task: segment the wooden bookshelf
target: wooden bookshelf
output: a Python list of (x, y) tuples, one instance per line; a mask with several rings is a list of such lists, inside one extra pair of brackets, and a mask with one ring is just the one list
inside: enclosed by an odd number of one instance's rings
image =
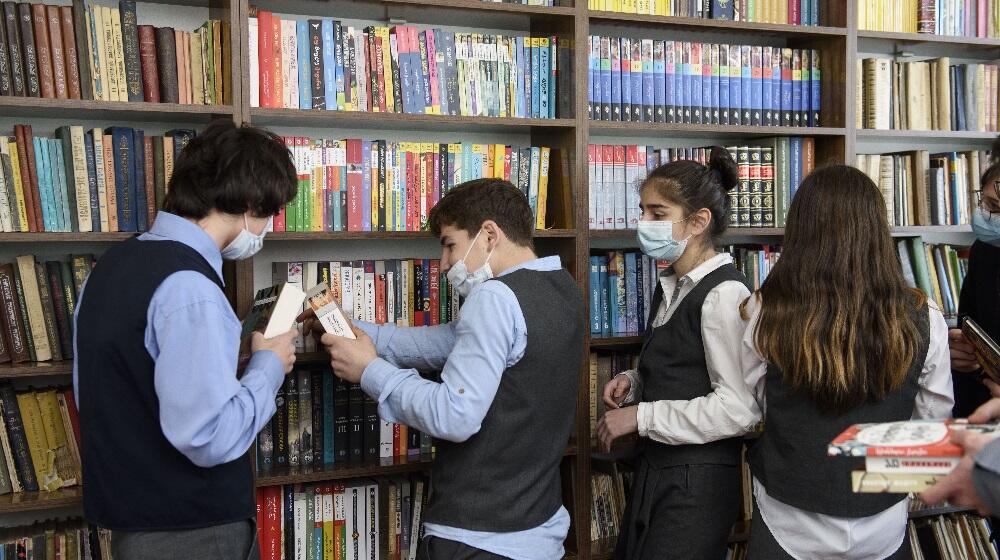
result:
[(842, 27), (810, 26), (764, 23), (757, 23), (671, 16), (641, 15), (589, 10), (590, 25), (618, 25), (632, 27), (656, 27), (692, 31), (737, 33), (789, 38), (819, 38), (842, 37), (847, 36), (847, 29)]
[(433, 461), (433, 456), (424, 456), (398, 457), (391, 459), (384, 459), (378, 462), (366, 463), (351, 462), (330, 464), (319, 467), (274, 467), (269, 471), (257, 472), (255, 483), (257, 487), (309, 483), (410, 473), (428, 470)]
[(643, 340), (643, 335), (639, 334), (629, 334), (619, 335), (617, 334), (604, 337), (600, 336), (592, 335), (590, 341), (590, 345), (591, 349), (608, 349), (642, 345)]
[(123, 241), (137, 235), (136, 233), (124, 232), (96, 232), (74, 233), (52, 232), (30, 233), (0, 233), (0, 243), (37, 243), (52, 244), (75, 243), (107, 243)]
[(544, 130), (551, 129), (572, 129), (575, 125), (574, 119), (545, 119), (455, 116), (445, 115), (378, 113), (317, 110), (261, 108), (253, 108), (250, 113), (253, 124), (263, 126), (297, 126), (331, 128), (348, 128), (368, 131), (392, 129), (393, 130), (502, 133), (530, 132), (534, 129)]
[(780, 136), (843, 137), (847, 131), (842, 128), (814, 127), (755, 126), (700, 125), (694, 124), (592, 121), (589, 126), (591, 134), (601, 136), (632, 136), (663, 135), (674, 138), (739, 139), (748, 139)]
[(0, 496), (0, 515), (15, 513), (50, 510), (82, 506), (83, 495), (81, 486), (65, 488), (52, 492), (27, 492), (15, 494), (8, 494)]
[(141, 122), (200, 124), (206, 123), (212, 119), (225, 117), (233, 118), (236, 108), (231, 105), (205, 105), (137, 102), (116, 102), (54, 99), (6, 96), (0, 96), (0, 116), (22, 119), (47, 118), (78, 119), (84, 114), (88, 120), (107, 120), (113, 123), (122, 121)]
[(10, 379), (15, 378), (28, 378), (52, 376), (63, 376), (72, 374), (73, 368), (73, 360), (64, 360), (56, 362), (37, 362), (14, 364), (0, 364), (0, 378)]
[(902, 44), (918, 44), (951, 45), (974, 49), (1000, 49), (1000, 39), (942, 35), (915, 33), (904, 33), (858, 30), (856, 35), (860, 39), (867, 39), (891, 41)]
[(928, 139), (961, 141), (974, 140), (991, 141), (997, 137), (997, 133), (973, 131), (940, 131), (867, 129), (859, 129), (855, 132), (859, 139), (872, 140), (897, 140), (901, 139), (924, 140)]

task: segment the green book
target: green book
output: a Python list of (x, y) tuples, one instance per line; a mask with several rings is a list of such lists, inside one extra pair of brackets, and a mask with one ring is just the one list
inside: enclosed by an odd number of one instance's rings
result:
[(930, 278), (928, 265), (922, 237), (909, 238), (910, 257), (913, 268), (916, 286), (925, 292), (931, 300), (936, 301), (935, 293)]

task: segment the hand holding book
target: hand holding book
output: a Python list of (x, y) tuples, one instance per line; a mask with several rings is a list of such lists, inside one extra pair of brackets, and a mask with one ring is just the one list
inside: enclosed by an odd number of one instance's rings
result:
[(259, 351), (268, 350), (274, 352), (282, 364), (284, 373), (287, 374), (292, 371), (296, 359), (295, 346), (294, 342), (299, 333), (297, 329), (293, 328), (284, 333), (272, 338), (266, 338), (264, 334), (258, 331), (253, 332), (251, 340), (251, 352), (255, 353)]

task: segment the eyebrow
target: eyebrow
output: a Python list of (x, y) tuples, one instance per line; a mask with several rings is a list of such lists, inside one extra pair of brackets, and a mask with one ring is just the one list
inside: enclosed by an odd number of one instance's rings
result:
[(441, 246), (444, 246), (451, 242), (451, 240), (449, 236), (445, 236), (440, 239), (440, 242)]
[(667, 206), (662, 204), (654, 204), (644, 205), (640, 204), (640, 208), (649, 209), (660, 209), (667, 208)]

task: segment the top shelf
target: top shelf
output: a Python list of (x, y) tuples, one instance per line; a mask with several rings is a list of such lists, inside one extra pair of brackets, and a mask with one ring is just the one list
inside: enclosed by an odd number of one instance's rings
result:
[(116, 120), (171, 123), (206, 123), (214, 118), (233, 118), (235, 108), (230, 105), (204, 105), (136, 102), (114, 102), (6, 96), (0, 96), (0, 117), (21, 118), (78, 118), (82, 116), (95, 120)]
[(848, 33), (846, 28), (746, 22), (701, 18), (643, 15), (590, 10), (589, 17), (591, 24), (606, 25), (620, 25), (682, 29), (697, 31), (735, 32), (742, 34), (760, 34), (791, 38), (843, 37)]

